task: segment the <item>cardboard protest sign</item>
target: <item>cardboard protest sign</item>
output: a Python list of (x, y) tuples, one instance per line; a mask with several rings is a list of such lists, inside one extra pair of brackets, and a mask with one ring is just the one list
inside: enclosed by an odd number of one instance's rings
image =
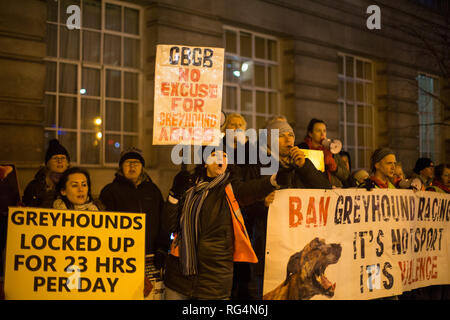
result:
[(221, 114), (224, 52), (224, 48), (194, 47), (174, 45), (157, 45), (155, 74), (154, 113), (153, 138), (153, 144), (160, 145), (184, 144), (189, 145), (218, 145), (220, 138), (220, 118)]
[(143, 299), (145, 244), (145, 214), (81, 211), (34, 208), (10, 207), (9, 214), (6, 256), (5, 289), (6, 299), (87, 299)]
[(441, 284), (450, 284), (450, 227), (450, 195), (432, 192), (415, 192), (411, 190), (386, 190), (344, 189), (322, 190), (288, 189), (277, 191), (269, 210), (267, 233), (264, 288), (264, 299), (294, 300), (299, 299), (370, 299), (397, 295), (416, 288)]

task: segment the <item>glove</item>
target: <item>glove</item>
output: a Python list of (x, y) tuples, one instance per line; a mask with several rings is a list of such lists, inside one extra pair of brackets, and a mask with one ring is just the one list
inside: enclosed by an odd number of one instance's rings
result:
[(188, 190), (193, 184), (193, 180), (191, 175), (188, 171), (182, 170), (174, 177), (173, 184), (169, 192), (170, 195), (175, 198), (179, 200), (180, 200), (186, 190)]
[(370, 191), (375, 188), (375, 184), (374, 181), (373, 181), (369, 178), (365, 179), (360, 185), (359, 188), (366, 188), (367, 191)]
[(289, 185), (290, 179), (291, 174), (294, 169), (295, 168), (289, 167), (290, 168), (285, 168), (282, 166), (280, 166), (276, 176), (276, 180), (277, 184), (281, 187), (285, 187)]

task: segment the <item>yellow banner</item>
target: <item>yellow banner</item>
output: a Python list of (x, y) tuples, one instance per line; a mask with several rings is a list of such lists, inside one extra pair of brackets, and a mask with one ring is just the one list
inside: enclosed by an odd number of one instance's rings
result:
[(198, 47), (193, 47), (178, 45), (157, 45), (155, 76), (154, 109), (153, 144), (158, 145), (172, 145), (176, 144), (197, 145), (218, 145), (220, 138), (220, 119), (222, 96), (224, 53), (224, 48)]
[(81, 211), (35, 208), (9, 207), (5, 278), (5, 299), (43, 300), (50, 299), (122, 299), (143, 299), (145, 246), (145, 214)]
[(343, 189), (323, 190), (288, 189), (277, 191), (273, 202), (269, 208), (267, 234), (264, 282), (264, 299), (298, 300), (303, 299), (371, 299), (397, 295), (416, 288), (442, 284), (450, 284), (450, 195), (433, 192), (415, 192), (411, 190), (387, 190)]

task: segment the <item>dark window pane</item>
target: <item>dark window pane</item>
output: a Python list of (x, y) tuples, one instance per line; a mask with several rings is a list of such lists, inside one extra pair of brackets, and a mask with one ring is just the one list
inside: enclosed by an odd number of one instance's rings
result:
[(105, 112), (106, 116), (105, 123), (106, 130), (113, 131), (120, 131), (121, 129), (121, 113), (120, 102), (112, 101), (106, 101), (106, 108)]
[(121, 27), (122, 23), (121, 8), (122, 7), (107, 3), (105, 7), (106, 7), (105, 18), (105, 28), (109, 30), (120, 31), (122, 31)]
[(95, 133), (81, 133), (80, 153), (81, 157), (81, 163), (86, 164), (98, 164), (100, 161), (100, 156), (101, 136), (99, 136)]
[(77, 129), (77, 99), (75, 98), (59, 96), (59, 128), (64, 128)]
[(80, 31), (76, 29), (70, 31), (65, 25), (60, 27), (60, 57), (70, 59), (78, 60), (79, 58)]
[(133, 34), (138, 35), (139, 33), (139, 11), (135, 9), (127, 8), (125, 8), (124, 15), (124, 20), (125, 18), (124, 25), (124, 32)]
[(82, 88), (80, 89), (80, 93), (84, 95), (91, 96), (100, 96), (100, 69), (88, 68), (83, 68), (82, 71)]
[(140, 41), (135, 39), (129, 38), (124, 38), (124, 66), (129, 67), (135, 68), (139, 68), (140, 66)]
[(101, 127), (100, 106), (100, 100), (92, 99), (81, 99), (81, 129), (89, 129), (93, 130), (100, 131)]
[(100, 49), (101, 33), (99, 32), (83, 31), (83, 60), (93, 62), (100, 62)]
[(109, 97), (120, 98), (121, 96), (121, 72), (116, 70), (107, 70), (106, 75), (106, 96)]
[(101, 1), (85, 0), (83, 2), (83, 8), (82, 21), (83, 27), (91, 28), (100, 30), (101, 28)]
[(109, 134), (105, 134), (105, 162), (110, 163), (118, 163), (118, 162), (120, 158), (121, 148), (120, 135)]
[(59, 66), (60, 71), (59, 78), (59, 91), (63, 93), (66, 93), (77, 94), (77, 65), (73, 64), (60, 63)]
[(104, 64), (108, 64), (118, 66), (120, 66), (121, 62), (121, 40), (120, 36), (108, 35), (110, 34), (105, 34), (104, 37), (104, 49), (103, 60)]

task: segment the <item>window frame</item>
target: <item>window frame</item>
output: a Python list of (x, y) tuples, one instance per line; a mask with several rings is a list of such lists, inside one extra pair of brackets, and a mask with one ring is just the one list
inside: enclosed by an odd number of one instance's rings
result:
[[(75, 31), (79, 32), (78, 45), (78, 60), (61, 57), (61, 28), (67, 27), (66, 22), (70, 14), (63, 14), (61, 8), (62, 2), (58, 1), (56, 21), (52, 21), (49, 16), (46, 21), (46, 26), (52, 25), (57, 26), (56, 41), (56, 57), (47, 55), (44, 59), (45, 63), (56, 63), (55, 91), (48, 91), (46, 86), (44, 95), (55, 97), (55, 127), (50, 127), (44, 122), (44, 132), (59, 139), (58, 131), (63, 130), (67, 132), (76, 133), (76, 161), (72, 161), (73, 155), (71, 161), (72, 165), (81, 165), (89, 168), (116, 167), (118, 162), (106, 162), (106, 138), (108, 134), (115, 134), (120, 135), (120, 151), (123, 150), (125, 136), (136, 137), (136, 147), (141, 147), (143, 132), (142, 120), (143, 94), (144, 39), (143, 35), (144, 27), (143, 17), (144, 11), (142, 7), (132, 3), (113, 0), (101, 0), (100, 17), (101, 21), (99, 30), (83, 26), (83, 9), (84, 1), (80, 0), (77, 4), (80, 8), (81, 20), (80, 29), (68, 30), (70, 32)], [(99, 159), (99, 163), (81, 163), (81, 157), (83, 152), (81, 142), (83, 133), (96, 133), (101, 132)], [(101, 124), (99, 130), (91, 129), (81, 129), (82, 121), (81, 116), (83, 99), (88, 100), (99, 100)], [(62, 128), (59, 124), (59, 116), (60, 108), (59, 103), (60, 97), (75, 97), (77, 114), (76, 128)], [(104, 64), (104, 51), (105, 35), (115, 35), (121, 37), (121, 61), (120, 66)], [(60, 85), (60, 71), (62, 62), (76, 65), (77, 70), (76, 93), (70, 94), (61, 92)], [(100, 70), (99, 96), (85, 95), (80, 92), (82, 88), (82, 74), (84, 68)], [(83, 60), (84, 36), (85, 31), (100, 33), (99, 58), (98, 62)], [(121, 109), (120, 122), (120, 131), (106, 130), (106, 100), (120, 102)], [(106, 97), (106, 75), (108, 70), (121, 71), (121, 98)], [(139, 39), (140, 45), (137, 54), (139, 58), (137, 67), (124, 67), (125, 38)], [(121, 6), (121, 14), (122, 32), (106, 29), (105, 25), (106, 19), (106, 4)], [(136, 123), (137, 127), (134, 132), (124, 131), (124, 108), (126, 103), (132, 103), (137, 105)], [(127, 71), (137, 75), (137, 100), (124, 98), (124, 76)], [(138, 31), (137, 35), (125, 32), (125, 7), (139, 11)]]
[[(433, 80), (433, 95), (440, 96), (440, 77), (426, 72), (419, 71), (416, 78), (418, 91), (417, 104), (417, 108), (419, 131), (419, 156), (431, 158), (434, 162), (439, 162), (441, 158), (441, 152), (439, 147), (441, 142), (441, 136), (439, 133), (440, 129), (438, 123), (440, 123), (442, 115), (442, 110), (439, 101), (426, 93), (423, 94), (429, 97), (433, 110), (431, 111), (422, 112), (420, 108), (420, 94), (421, 90), (418, 77), (423, 76)], [(427, 138), (431, 136), (433, 143), (432, 147), (427, 143), (429, 139), (424, 142), (422, 138), (424, 134), (423, 130), (425, 129)], [(432, 117), (432, 123), (422, 123), (423, 119), (420, 118), (424, 115)]]
[[(224, 77), (223, 84), (224, 88), (223, 101), (223, 111), (226, 113), (238, 113), (247, 118), (251, 118), (251, 123), (247, 122), (247, 128), (258, 128), (257, 118), (263, 117), (266, 122), (271, 116), (280, 115), (281, 105), (281, 57), (280, 42), (278, 38), (268, 35), (241, 28), (233, 27), (227, 25), (223, 27), (223, 45), (225, 49), (225, 56)], [(253, 62), (253, 68), (256, 65), (264, 65), (264, 75), (265, 83), (263, 87), (255, 85), (255, 75), (252, 76), (252, 81), (251, 85), (242, 83), (240, 81), (234, 82), (227, 81), (226, 73), (228, 60), (238, 61), (240, 64), (249, 61)], [(272, 60), (259, 58), (255, 56), (255, 37), (262, 38), (266, 42), (265, 49), (265, 57), (268, 57), (269, 51), (269, 46), (268, 41), (274, 41), (276, 44), (276, 52), (277, 60)], [(252, 57), (241, 56), (240, 40), (241, 33), (251, 34), (251, 45)], [(227, 41), (226, 34), (227, 30), (236, 33), (236, 53), (228, 52), (226, 43)], [(241, 103), (243, 89), (251, 92), (252, 106), (252, 110), (243, 110)], [(236, 93), (236, 109), (232, 109), (228, 108), (227, 97), (227, 88), (234, 88)], [(276, 89), (269, 88), (269, 66), (276, 66)], [(257, 92), (264, 92), (265, 104), (265, 112), (259, 112), (256, 104)], [(275, 113), (270, 113), (270, 104), (271, 94), (276, 94), (276, 102)], [(251, 72), (255, 73), (254, 68)]]
[[(342, 59), (342, 72), (338, 69), (338, 91), (339, 117), (339, 134), (342, 140), (343, 146), (343, 150), (349, 152), (349, 149), (353, 149), (354, 153), (351, 160), (352, 164), (352, 170), (366, 169), (370, 168), (370, 156), (374, 149), (375, 141), (375, 108), (374, 61), (370, 59), (342, 52), (338, 52), (337, 56), (338, 68), (340, 63), (340, 59)], [(369, 63), (370, 67), (371, 79), (366, 79), (363, 73), (363, 78), (357, 77), (357, 61), (363, 62), (363, 72), (364, 74), (364, 63)], [(371, 125), (365, 122), (361, 123), (358, 118), (358, 106), (362, 106), (365, 114), (367, 106), (369, 108), (368, 113), (371, 118)], [(353, 114), (354, 122), (347, 121), (347, 105), (353, 105), (354, 110)], [(347, 57), (353, 58), (352, 76), (348, 76), (346, 72), (347, 64)], [(363, 101), (357, 100), (357, 84), (362, 84), (363, 92)], [(347, 86), (350, 82), (353, 87), (353, 100), (347, 99)], [(349, 141), (348, 126), (353, 127), (354, 140), (354, 144), (349, 145)], [(364, 139), (364, 145), (359, 145), (358, 128), (362, 128)], [(364, 151), (365, 156), (363, 160), (364, 166), (360, 167), (359, 151)], [(367, 138), (366, 130), (370, 130), (371, 139)], [(372, 96), (372, 101), (368, 101), (368, 95)], [(366, 85), (370, 88), (370, 92), (367, 92)], [(368, 147), (366, 139), (369, 140), (370, 145)], [(344, 93), (342, 97), (340, 90)], [(341, 80), (343, 86), (341, 89)]]

